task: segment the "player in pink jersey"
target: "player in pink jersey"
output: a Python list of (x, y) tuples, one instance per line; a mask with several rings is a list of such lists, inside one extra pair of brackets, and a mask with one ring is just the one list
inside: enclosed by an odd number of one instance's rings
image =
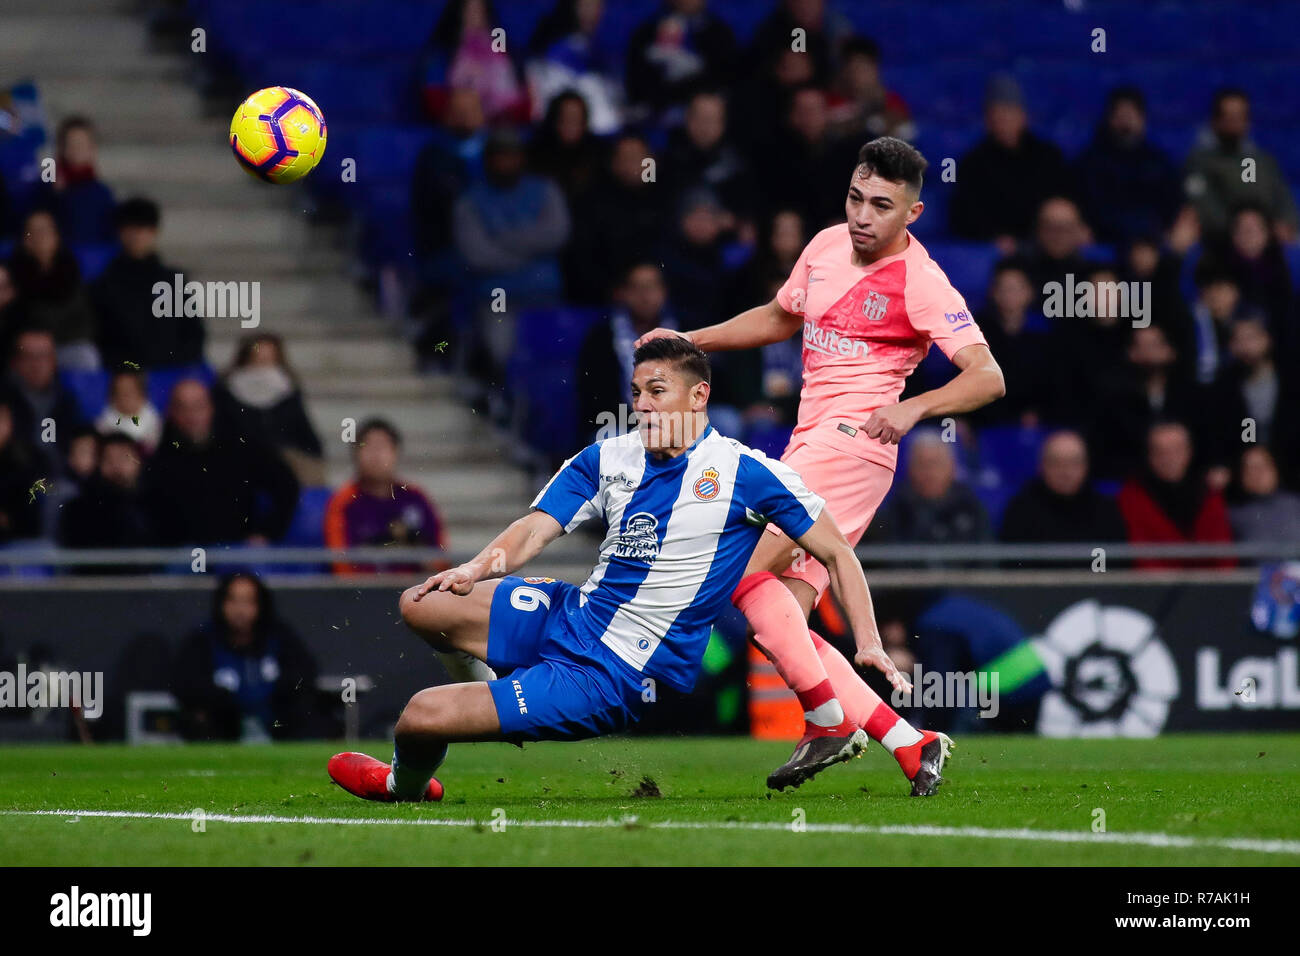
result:
[[(759, 347), (786, 339), (802, 329), (804, 376), (798, 422), (783, 458), (825, 500), (833, 518), (852, 545), (860, 540), (892, 483), (900, 439), (924, 418), (972, 411), (1005, 394), (1003, 376), (965, 302), (908, 228), (924, 211), (919, 197), (926, 161), (917, 150), (899, 139), (884, 136), (862, 146), (848, 186), (845, 223), (822, 230), (807, 246), (775, 299), (719, 324), (688, 333), (657, 329), (642, 338), (683, 334), (707, 352)], [(769, 776), (768, 787), (797, 786), (824, 768), (860, 753), (869, 737), (880, 742), (898, 761), (918, 797), (936, 790), (951, 742), (945, 735), (914, 729), (860, 679), (850, 662), (804, 623), (830, 582), (827, 571), (770, 525), (732, 599), (751, 625), (754, 643), (768, 656), (800, 700), (805, 712), (805, 732), (789, 761)], [(961, 370), (947, 385), (898, 402), (906, 379), (934, 343)], [(859, 642), (854, 661), (890, 674), (893, 669), (876, 634), (876, 641)]]

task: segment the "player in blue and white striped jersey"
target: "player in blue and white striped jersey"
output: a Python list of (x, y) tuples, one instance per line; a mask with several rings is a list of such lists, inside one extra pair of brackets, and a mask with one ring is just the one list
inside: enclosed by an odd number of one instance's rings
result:
[[(705, 354), (682, 338), (653, 339), (636, 352), (632, 387), (638, 430), (593, 444), (566, 462), (535, 499), (532, 513), (514, 522), (469, 563), (437, 574), (401, 595), (401, 611), (407, 623), (438, 650), (472, 656), (484, 678), (425, 689), (412, 698), (397, 723), (393, 766), (361, 754), (338, 754), (329, 763), (333, 780), (360, 797), (382, 800), (439, 799), (443, 787), (432, 776), (452, 741), (580, 739), (624, 729), (637, 721), (656, 698), (655, 681), (688, 693), (695, 683), (712, 625), (730, 599), (769, 520), (824, 564), (859, 640), (879, 646), (868, 587), (854, 552), (823, 509), (823, 503), (789, 467), (716, 432), (706, 418), (711, 376)], [(590, 518), (602, 518), (608, 529), (595, 567), (581, 588), (549, 578), (511, 576), (551, 541)], [(907, 683), (881, 653), (882, 668), (901, 690)]]

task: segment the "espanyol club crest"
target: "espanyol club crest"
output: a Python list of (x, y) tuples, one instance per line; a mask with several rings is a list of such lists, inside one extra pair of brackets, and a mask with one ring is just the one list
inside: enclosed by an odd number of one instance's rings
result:
[(694, 493), (698, 500), (708, 501), (718, 496), (720, 490), (720, 474), (716, 469), (709, 467), (704, 470), (701, 476), (694, 484)]
[(878, 322), (884, 320), (889, 301), (889, 297), (870, 289), (866, 294), (862, 309), (864, 315), (869, 321)]

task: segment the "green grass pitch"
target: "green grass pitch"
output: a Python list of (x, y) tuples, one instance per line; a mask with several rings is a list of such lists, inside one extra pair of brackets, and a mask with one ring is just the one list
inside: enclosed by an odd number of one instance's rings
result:
[[(787, 744), (716, 738), (614, 738), (574, 744), (455, 745), (440, 775), (448, 791), (441, 804), (389, 805), (360, 802), (328, 782), (324, 763), (340, 746), (329, 742), (272, 746), (202, 745), (150, 748), (51, 746), (0, 747), (0, 862), (33, 865), (706, 864), (991, 865), (1298, 865), (1300, 856), (1300, 734), (1177, 735), (1148, 740), (1059, 740), (985, 735), (960, 738), (944, 786), (933, 799), (909, 799), (900, 771), (879, 747), (786, 794), (768, 794), (762, 780), (789, 753)], [(358, 748), (387, 759), (389, 746), (376, 742)], [(1105, 834), (1093, 832), (1097, 809), (1105, 812)], [(201, 829), (188, 817), (198, 808), (208, 817)], [(40, 815), (33, 811), (82, 811), (82, 815)]]

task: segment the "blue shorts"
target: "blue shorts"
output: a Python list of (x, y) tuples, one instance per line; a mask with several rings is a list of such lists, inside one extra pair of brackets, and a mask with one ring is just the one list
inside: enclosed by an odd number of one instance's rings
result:
[(511, 741), (578, 740), (625, 730), (638, 720), (645, 706), (643, 677), (598, 642), (583, 641), (569, 627), (567, 608), (577, 606), (579, 588), (550, 578), (504, 577), (493, 594), (489, 617), (487, 664), (502, 677), (489, 683), (504, 738)]

